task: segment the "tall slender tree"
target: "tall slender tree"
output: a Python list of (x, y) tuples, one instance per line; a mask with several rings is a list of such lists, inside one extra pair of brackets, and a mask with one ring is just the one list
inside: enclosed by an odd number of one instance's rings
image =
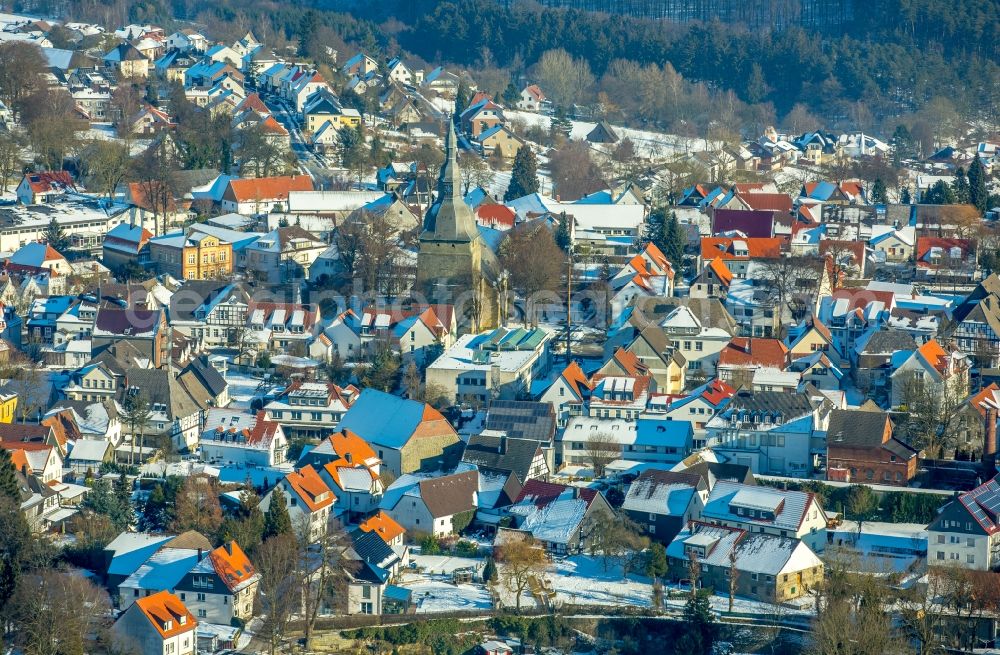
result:
[(6, 496), (11, 500), (19, 504), (21, 503), (20, 491), (10, 451), (0, 447), (0, 496)]
[(537, 175), (537, 163), (534, 153), (526, 143), (518, 149), (512, 166), (511, 179), (503, 199), (508, 201), (538, 192), (539, 188), (539, 183)]
[(980, 159), (976, 157), (970, 166), (968, 172), (969, 202), (972, 204), (982, 213), (986, 211), (988, 203), (988, 192), (986, 184), (986, 171)]
[(876, 178), (873, 183), (871, 191), (871, 202), (875, 204), (886, 204), (888, 201), (886, 188), (884, 183), (881, 178)]
[(264, 517), (264, 538), (265, 540), (277, 535), (291, 535), (293, 531), (290, 516), (288, 512), (285, 496), (280, 486), (274, 488), (268, 509)]

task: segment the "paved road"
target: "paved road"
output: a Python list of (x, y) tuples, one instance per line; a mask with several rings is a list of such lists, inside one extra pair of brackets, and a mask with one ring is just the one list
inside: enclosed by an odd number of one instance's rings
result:
[(276, 119), (290, 134), (291, 149), (299, 163), (299, 167), (301, 172), (310, 176), (315, 182), (328, 177), (330, 164), (325, 157), (314, 152), (300, 128), (297, 114), (292, 106), (286, 100), (273, 96), (261, 97)]

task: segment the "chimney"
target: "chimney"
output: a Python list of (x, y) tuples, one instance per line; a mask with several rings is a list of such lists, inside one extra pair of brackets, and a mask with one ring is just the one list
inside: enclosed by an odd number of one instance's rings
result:
[(203, 549), (199, 547), (197, 550), (198, 550), (198, 561), (200, 562), (203, 558)]
[(499, 443), (499, 447), (498, 452), (501, 454), (506, 454), (508, 447), (507, 437), (505, 433), (504, 435), (500, 437)]
[(344, 455), (345, 460), (350, 464), (353, 464), (353, 458), (352, 453), (348, 452)]
[(228, 554), (231, 556), (233, 555), (233, 543), (230, 539), (230, 541), (225, 542), (224, 546)]

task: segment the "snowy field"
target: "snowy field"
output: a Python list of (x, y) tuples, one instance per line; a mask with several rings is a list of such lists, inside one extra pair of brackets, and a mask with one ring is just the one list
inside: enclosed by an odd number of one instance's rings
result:
[(643, 576), (630, 575), (627, 579), (622, 577), (622, 570), (620, 566), (612, 563), (605, 572), (602, 558), (584, 555), (578, 555), (555, 562), (546, 575), (556, 595), (556, 603), (606, 605), (625, 605), (641, 607), (647, 607), (651, 605), (652, 589), (651, 580)]
[(488, 591), (483, 584), (452, 584), (450, 575), (456, 570), (468, 568), (476, 569), (478, 575), (484, 563), (482, 559), (432, 555), (411, 555), (411, 562), (423, 570), (419, 572), (412, 570), (404, 570), (399, 586), (411, 590), (413, 602), (418, 613), (425, 613), (470, 610), (482, 610), (492, 608), (492, 602)]
[(410, 559), (417, 567), (422, 568), (427, 575), (449, 575), (456, 570), (467, 568), (473, 568), (480, 571), (484, 564), (484, 560), (476, 558), (455, 557), (447, 555), (425, 555), (418, 554), (411, 555)]
[(482, 584), (452, 584), (443, 576), (429, 576), (407, 572), (399, 586), (411, 590), (413, 603), (415, 604), (417, 613), (426, 613), (471, 610), (487, 610), (493, 608), (489, 593)]
[(257, 378), (231, 370), (226, 373), (225, 378), (228, 383), (230, 397), (232, 402), (230, 408), (241, 409), (249, 408), (251, 401), (263, 381)]
[[(696, 139), (650, 131), (633, 129), (614, 125), (615, 129), (621, 137), (630, 139), (634, 144), (639, 155), (655, 158), (708, 150), (709, 146), (705, 139)], [(505, 116), (512, 121), (520, 120), (530, 127), (537, 125), (548, 131), (551, 123), (551, 117), (537, 113), (514, 110), (505, 110)], [(574, 140), (582, 140), (595, 127), (597, 123), (573, 120), (570, 138)]]

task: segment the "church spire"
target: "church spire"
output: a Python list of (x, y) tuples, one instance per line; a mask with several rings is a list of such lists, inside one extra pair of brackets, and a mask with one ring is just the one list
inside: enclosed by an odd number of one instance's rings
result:
[(461, 171), (457, 160), (458, 139), (453, 120), (449, 116), (448, 123), (448, 130), (445, 141), (445, 161), (440, 171), (437, 188), (437, 198), (426, 214), (421, 239), (445, 241), (471, 241), (479, 235), (473, 213), (461, 194)]

